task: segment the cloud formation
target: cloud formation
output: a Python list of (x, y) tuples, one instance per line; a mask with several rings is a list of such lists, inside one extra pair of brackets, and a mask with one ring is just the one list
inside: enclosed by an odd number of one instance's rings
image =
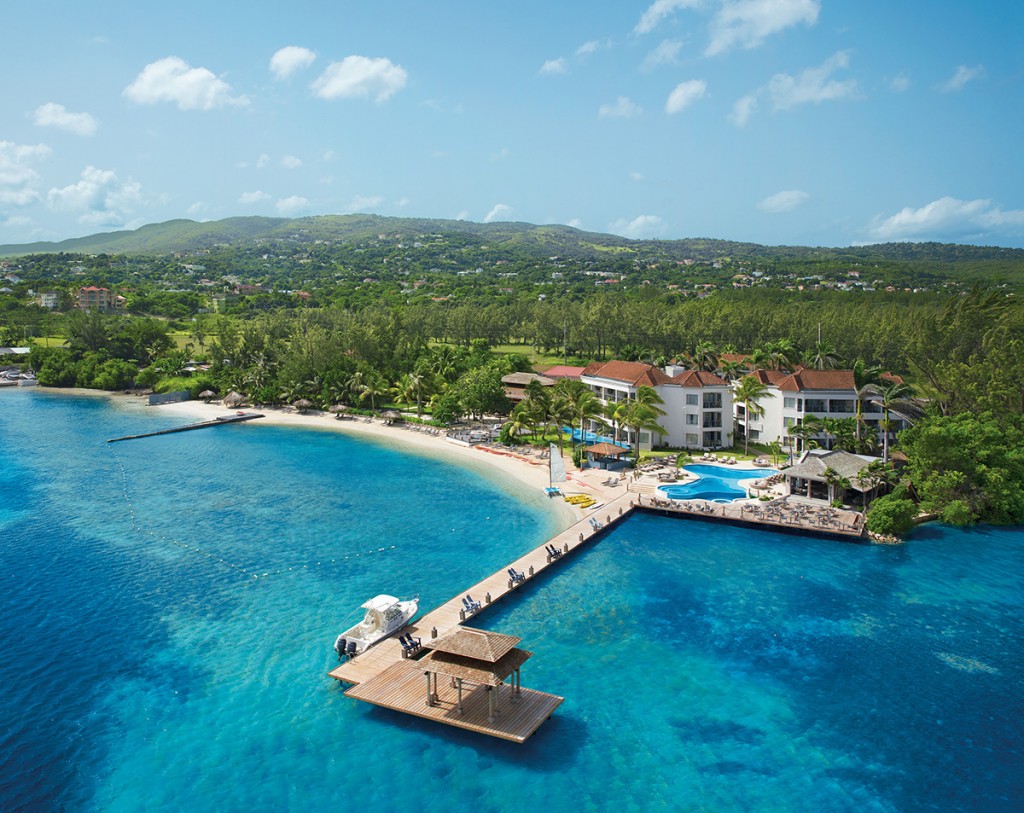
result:
[(405, 86), (408, 76), (407, 72), (400, 66), (385, 58), (372, 58), (356, 55), (351, 55), (338, 62), (331, 63), (320, 77), (312, 83), (312, 88), (319, 97), (330, 100), (341, 98), (363, 98), (372, 96), (378, 104), (386, 101)]
[(566, 61), (564, 57), (558, 57), (558, 58), (545, 61), (537, 73), (543, 75), (552, 75), (565, 74), (567, 71)]
[(378, 208), (383, 204), (384, 200), (383, 196), (370, 196), (356, 195), (345, 208), (345, 213), (368, 212)]
[(656, 0), (646, 9), (634, 28), (634, 34), (646, 34), (653, 30), (665, 19), (677, 11), (693, 7), (699, 5), (699, 0)]
[(284, 155), (281, 160), (281, 164), (284, 168), (291, 169), (295, 169), (301, 167), (303, 163), (301, 159), (292, 155)]
[(964, 201), (946, 195), (917, 209), (906, 207), (890, 217), (875, 221), (868, 230), (872, 239), (885, 242), (940, 240), (944, 241), (982, 238), (994, 232), (1006, 232), (1018, 234), (1024, 232), (1024, 210), (1003, 210), (987, 199)]
[(246, 96), (233, 96), (229, 85), (206, 68), (192, 68), (183, 60), (173, 55), (149, 64), (123, 92), (124, 96), (139, 104), (154, 104), (166, 101), (176, 103), (180, 110), (207, 110), (227, 106), (243, 106), (249, 104)]
[(33, 122), (36, 126), (49, 127), (55, 127), (78, 135), (91, 136), (95, 134), (99, 125), (94, 117), (88, 113), (72, 113), (66, 110), (63, 105), (50, 102), (42, 105), (34, 111), (32, 118)]
[(731, 112), (728, 118), (734, 124), (739, 127), (745, 126), (753, 114), (757, 110), (758, 104), (757, 97), (751, 94), (740, 98), (734, 104)]
[(637, 105), (627, 97), (623, 96), (619, 96), (614, 104), (601, 105), (598, 112), (599, 117), (604, 118), (612, 118), (616, 117), (627, 118), (638, 116), (643, 112), (641, 107)]
[(316, 53), (306, 48), (298, 46), (286, 46), (275, 52), (271, 58), (269, 68), (275, 79), (282, 80), (291, 76), (297, 72), (310, 66), (316, 60)]
[(663, 233), (665, 229), (664, 221), (656, 215), (641, 215), (631, 220), (621, 218), (608, 225), (608, 232), (632, 239), (644, 239), (657, 236)]
[(514, 212), (513, 207), (502, 203), (497, 203), (488, 213), (482, 222), (489, 223), (497, 221), (506, 221), (511, 220)]
[(677, 85), (666, 99), (665, 112), (670, 115), (679, 113), (694, 102), (704, 97), (707, 89), (706, 82), (702, 80), (688, 80)]
[(809, 194), (799, 190), (788, 190), (781, 191), (762, 200), (757, 204), (757, 208), (764, 212), (774, 214), (788, 212), (798, 207), (809, 199)]
[(307, 198), (298, 195), (294, 195), (286, 198), (280, 199), (276, 202), (275, 207), (278, 213), (283, 216), (290, 217), (299, 216), (305, 213), (309, 206), (309, 202)]
[(938, 87), (940, 91), (945, 93), (961, 91), (970, 81), (985, 76), (985, 70), (983, 66), (979, 65), (971, 67), (960, 65), (957, 68), (953, 76)]
[(134, 206), (141, 202), (141, 185), (133, 181), (122, 182), (114, 171), (88, 166), (82, 171), (79, 181), (62, 188), (50, 188), (47, 198), (48, 205), (55, 210), (79, 213), (78, 222), (92, 226), (109, 227), (123, 226)]
[(858, 93), (856, 80), (839, 81), (831, 78), (834, 72), (849, 67), (849, 51), (841, 51), (834, 54), (820, 66), (806, 69), (795, 77), (782, 73), (774, 75), (766, 87), (776, 110), (787, 110), (802, 104), (837, 100), (854, 97)]
[(673, 65), (678, 63), (678, 54), (682, 47), (682, 42), (677, 40), (664, 40), (648, 53), (640, 66), (640, 70), (644, 72), (649, 72), (662, 65)]
[(750, 50), (760, 46), (768, 36), (800, 23), (810, 26), (815, 24), (820, 10), (820, 0), (732, 0), (724, 3), (712, 21), (710, 27), (711, 38), (705, 53), (710, 57), (738, 47)]
[(242, 193), (239, 197), (239, 203), (247, 205), (255, 204), (269, 199), (271, 196), (263, 191), (257, 190), (255, 191)]
[(50, 155), (51, 151), (45, 144), (22, 145), (9, 141), (0, 141), (0, 205), (11, 206), (23, 206), (38, 200), (40, 196), (34, 186), (39, 177), (32, 164)]

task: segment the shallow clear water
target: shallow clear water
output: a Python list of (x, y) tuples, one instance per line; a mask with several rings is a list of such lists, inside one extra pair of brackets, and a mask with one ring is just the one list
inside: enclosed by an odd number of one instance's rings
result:
[(104, 400), (35, 393), (0, 393), (0, 549), (3, 701), (0, 707), (0, 810), (174, 811), (311, 810), (353, 806), (376, 811), (636, 810), (783, 811), (1014, 811), (1022, 808), (1024, 531), (925, 529), (902, 547), (876, 547), (651, 516), (634, 516), (554, 575), (532, 582), (513, 603), (487, 609), (478, 625), (522, 636), (534, 656), (524, 669), (524, 685), (564, 695), (566, 702), (525, 746), (496, 742), (350, 701), (325, 674), (335, 661), (330, 645), (356, 605), (375, 592), (419, 593), (428, 609), (545, 539), (551, 528), (544, 495), (510, 495), (479, 474), (329, 433), (248, 424), (106, 446), (105, 438), (167, 425), (157, 412), (112, 407)]

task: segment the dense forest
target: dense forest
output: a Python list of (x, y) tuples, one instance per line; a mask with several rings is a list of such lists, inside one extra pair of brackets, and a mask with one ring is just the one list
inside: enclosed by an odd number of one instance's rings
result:
[[(31, 363), (42, 384), (120, 389), (133, 386), (224, 393), (234, 389), (261, 403), (297, 402), (374, 409), (393, 402), (436, 422), (509, 409), (499, 382), (503, 374), (562, 361), (582, 363), (611, 358), (664, 363), (671, 359), (736, 378), (744, 367), (722, 355), (749, 354), (745, 366), (842, 366), (900, 374), (921, 416), (899, 441), (911, 461), (893, 493), (877, 502), (876, 528), (898, 532), (922, 508), (955, 522), (1024, 522), (1024, 309), (1017, 291), (1024, 276), (1024, 251), (921, 243), (835, 249), (759, 246), (715, 240), (633, 241), (561, 227), (353, 217), (288, 219), (240, 218), (206, 225), (180, 221), (23, 252), (0, 263), (0, 345), (32, 345)], [(537, 432), (579, 418), (579, 394), (569, 387), (556, 403), (527, 405), (510, 416), (517, 429)], [(122, 298), (112, 312), (85, 312), (73, 306), (79, 287), (101, 286)]]

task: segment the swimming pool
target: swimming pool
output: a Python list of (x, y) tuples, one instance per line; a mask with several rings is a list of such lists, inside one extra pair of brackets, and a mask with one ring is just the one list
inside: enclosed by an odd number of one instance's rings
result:
[(729, 502), (747, 497), (743, 481), (766, 478), (779, 472), (774, 469), (767, 468), (753, 469), (735, 469), (712, 465), (693, 464), (684, 466), (683, 469), (699, 476), (698, 480), (686, 484), (660, 486), (659, 491), (666, 497), (673, 499), (702, 499), (717, 502)]

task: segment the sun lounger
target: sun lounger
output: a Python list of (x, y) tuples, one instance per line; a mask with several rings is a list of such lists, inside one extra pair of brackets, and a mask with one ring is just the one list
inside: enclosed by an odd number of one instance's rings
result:
[(515, 569), (510, 567), (507, 571), (510, 577), (511, 583), (514, 585), (519, 584), (525, 581), (525, 575), (521, 572), (516, 571)]
[(464, 599), (463, 597), (463, 603), (467, 614), (473, 613), (478, 611), (482, 608), (480, 602), (473, 600), (468, 593)]

